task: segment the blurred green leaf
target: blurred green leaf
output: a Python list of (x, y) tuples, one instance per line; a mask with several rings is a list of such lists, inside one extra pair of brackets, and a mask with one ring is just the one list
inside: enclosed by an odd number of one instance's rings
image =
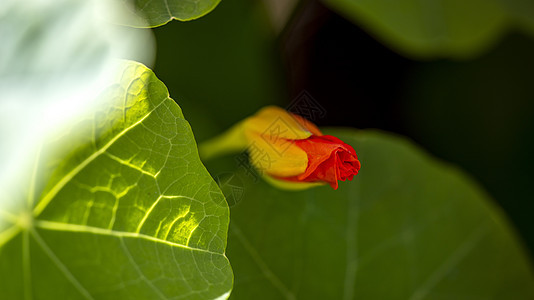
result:
[(505, 210), (518, 229), (530, 249), (531, 254), (534, 254), (534, 225), (531, 213), (534, 209), (532, 198), (534, 177), (534, 161), (531, 156), (534, 151), (534, 90), (531, 85), (534, 74), (534, 39), (521, 34), (513, 34), (506, 37), (498, 46), (477, 58), (469, 61), (440, 61), (414, 65), (405, 83), (405, 90), (398, 100), (403, 105), (404, 123), (408, 131), (414, 139), (424, 142), (427, 149), (438, 157), (461, 166), (476, 178)]
[(408, 0), (393, 1), (383, 0), (322, 0), (343, 15), (366, 28), (380, 40), (394, 49), (408, 56), (419, 58), (447, 57), (460, 58), (471, 56), (479, 53), (495, 42), (502, 32), (508, 25), (506, 12), (497, 1), (477, 0), (468, 1), (456, 0), (441, 1), (433, 0), (428, 1)]
[(235, 273), (235, 283), (232, 299), (532, 299), (534, 295), (534, 279), (530, 263), (503, 215), (484, 192), (466, 175), (454, 168), (433, 159), (409, 142), (401, 138), (373, 131), (331, 130), (330, 132), (355, 147), (363, 167), (352, 182), (342, 183), (337, 191), (324, 187), (298, 192), (289, 192), (275, 189), (263, 182), (254, 183), (249, 179), (245, 185), (244, 199), (232, 207), (228, 254)]
[(124, 17), (120, 22), (130, 26), (141, 27), (149, 26), (150, 27), (155, 27), (163, 25), (174, 19), (181, 21), (190, 21), (201, 17), (209, 13), (218, 5), (221, 0), (115, 0), (119, 6), (118, 8), (129, 13), (129, 15)]
[(504, 8), (507, 9), (517, 24), (531, 34), (534, 34), (534, 2), (530, 0), (498, 0)]
[(225, 251), (229, 218), (227, 206), (223, 196), (199, 159), (193, 134), (178, 105), (170, 98), (166, 88), (149, 69), (138, 63), (126, 62), (114, 82), (101, 95), (95, 111), (47, 142), (36, 162), (33, 175), (28, 176), (26, 198), (16, 199), (21, 205), (20, 210), (0, 211), (0, 299), (203, 299), (227, 296), (232, 287), (232, 272)]
[(245, 0), (225, 0), (211, 13), (205, 17), (194, 22), (180, 23), (172, 23), (154, 30), (158, 44), (155, 72), (165, 82), (171, 93), (181, 100), (180, 105), (186, 114), (198, 141), (213, 137), (246, 117), (251, 113), (269, 104), (283, 103), (285, 96), (283, 92), (283, 78), (281, 62), (277, 59), (273, 33), (267, 26), (267, 19), (260, 2)]

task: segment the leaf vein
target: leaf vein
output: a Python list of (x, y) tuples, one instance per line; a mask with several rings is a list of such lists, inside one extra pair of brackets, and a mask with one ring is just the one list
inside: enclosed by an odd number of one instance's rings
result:
[(29, 231), (23, 231), (22, 246), (22, 259), (23, 271), (24, 293), (24, 298), (27, 300), (31, 300), (33, 297), (32, 293), (31, 274), (31, 266), (29, 238)]
[(120, 238), (122, 248), (125, 250), (125, 254), (127, 255), (128, 259), (134, 267), (136, 271), (140, 276), (142, 280), (146, 282), (156, 293), (162, 299), (166, 299), (166, 298), (156, 286), (144, 275), (139, 267), (133, 258), (128, 248), (124, 242), (124, 238)]
[(22, 229), (20, 226), (16, 225), (12, 225), (12, 226), (5, 230), (1, 232), (0, 233), (0, 247), (1, 247), (14, 237)]
[(105, 156), (106, 155), (115, 161), (125, 166), (138, 171), (143, 174), (156, 178), (156, 174), (154, 174), (141, 168), (140, 166), (137, 166), (112, 154), (108, 152), (105, 152)]
[(68, 269), (54, 253), (49, 247), (36, 230), (31, 230), (32, 234), (37, 242), (48, 256), (56, 265), (65, 276), (83, 296), (87, 299), (94, 300), (94, 299), (91, 295)]
[(147, 240), (154, 242), (165, 244), (170, 246), (183, 248), (188, 250), (208, 253), (216, 255), (223, 255), (223, 253), (214, 252), (209, 250), (187, 246), (182, 244), (160, 239), (155, 237), (139, 233), (125, 232), (89, 226), (72, 224), (41, 220), (37, 220), (34, 226), (44, 229), (58, 231), (63, 231), (78, 232), (112, 236), (121, 238), (125, 237), (132, 238), (139, 238)]
[(469, 235), (464, 242), (459, 245), (428, 278), (417, 288), (409, 299), (412, 300), (416, 300), (425, 298), (432, 288), (436, 286), (452, 269), (455, 265), (459, 264), (476, 245), (488, 232), (488, 226), (484, 224), (480, 226)]
[(145, 214), (144, 216), (138, 225), (136, 232), (139, 233), (150, 215), (161, 199), (166, 199), (185, 198), (193, 201), (197, 201), (197, 200), (186, 196), (182, 196), (180, 195), (176, 196), (172, 196), (160, 195), (154, 202)]
[(136, 122), (123, 130), (113, 138), (109, 142), (86, 159), (75, 168), (72, 170), (57, 183), (43, 198), (38, 204), (34, 210), (34, 215), (37, 216), (43, 211), (50, 202), (65, 185), (73, 179), (75, 175), (76, 175), (91, 162), (103, 153), (110, 147), (120, 138), (128, 132), (140, 124), (154, 112), (160, 105), (164, 103), (164, 101), (157, 105), (150, 111)]
[(289, 290), (282, 282), (269, 268), (260, 256), (258, 252), (256, 251), (248, 240), (244, 235), (235, 222), (232, 222), (232, 226), (230, 227), (233, 232), (250, 255), (268, 280), (272, 283), (275, 288), (277, 288), (286, 299), (296, 299), (295, 295), (289, 291)]

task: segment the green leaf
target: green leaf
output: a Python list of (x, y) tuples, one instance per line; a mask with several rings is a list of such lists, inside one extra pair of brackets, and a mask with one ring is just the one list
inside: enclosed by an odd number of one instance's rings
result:
[(163, 25), (174, 19), (181, 21), (190, 21), (201, 17), (209, 13), (218, 5), (221, 0), (114, 0), (118, 5), (118, 9), (126, 12), (126, 15), (121, 17), (120, 22), (130, 26), (141, 27), (155, 27)]
[(426, 1), (410, 0), (389, 1), (385, 0), (324, 0), (324, 2), (343, 15), (366, 28), (381, 41), (396, 50), (408, 56), (419, 58), (447, 57), (460, 58), (471, 56), (479, 53), (494, 43), (508, 25), (508, 16), (498, 1), (486, 0), (474, 0), (470, 1), (456, 0), (441, 1), (435, 0)]
[[(18, 180), (18, 172), (25, 168), (24, 164), (28, 162), (28, 152), (40, 144), (40, 137), (46, 132), (71, 119), (75, 119), (91, 105), (101, 89), (105, 86), (118, 58), (128, 58), (150, 65), (154, 59), (154, 40), (150, 30), (143, 30), (121, 26), (103, 22), (101, 13), (105, 11), (114, 15), (108, 1), (66, 0), (43, 1), (39, 0), (1, 0), (0, 5), (0, 71), (0, 187), (3, 193)], [(6, 197), (0, 197), (0, 209)], [(51, 109), (58, 106), (62, 109)]]
[(101, 95), (95, 110), (70, 128), (65, 128), (44, 146), (35, 165), (33, 176), (28, 176), (26, 199), (9, 199), (22, 204), (17, 210), (3, 211), (0, 215), (0, 299), (201, 299), (227, 297), (232, 287), (232, 271), (225, 254), (229, 213), (224, 197), (198, 158), (196, 144), (189, 125), (178, 106), (169, 96), (166, 88), (149, 69), (138, 63), (125, 62), (115, 81)]
[[(272, 33), (266, 25), (267, 21), (262, 1), (230, 0), (221, 2), (217, 8), (207, 16), (194, 22), (180, 23), (176, 22), (154, 30), (158, 45), (155, 71), (165, 83), (173, 95), (181, 99), (180, 105), (186, 113), (197, 140), (202, 141), (221, 133), (223, 129), (229, 127), (247, 117), (250, 113), (270, 104), (282, 104), (286, 96), (281, 87), (285, 85), (281, 71), (280, 62), (277, 58), (274, 37)], [(224, 98), (229, 101), (219, 101)]]
[(515, 22), (522, 28), (531, 34), (534, 34), (534, 2), (530, 0), (498, 0), (501, 4), (510, 14), (514, 19)]
[(485, 193), (467, 176), (455, 168), (433, 159), (409, 142), (401, 138), (373, 131), (334, 130), (330, 132), (355, 147), (362, 165), (360, 172), (351, 182), (342, 183), (337, 191), (327, 186), (298, 192), (289, 192), (275, 189), (261, 180), (255, 184), (250, 180), (246, 182), (244, 199), (232, 207), (228, 254), (235, 272), (235, 283), (232, 299), (532, 299), (534, 295), (534, 278), (531, 266), (506, 219)]

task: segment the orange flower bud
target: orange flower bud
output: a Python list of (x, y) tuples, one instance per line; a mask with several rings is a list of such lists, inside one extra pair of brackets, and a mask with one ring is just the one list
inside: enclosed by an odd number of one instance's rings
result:
[(312, 123), (301, 117), (287, 112), (281, 108), (270, 106), (261, 110), (255, 115), (246, 119), (242, 125), (242, 129), (248, 142), (248, 149), (251, 162), (257, 169), (277, 180), (295, 183), (312, 183), (329, 184), (333, 189), (338, 189), (338, 180), (352, 180), (354, 175), (358, 173), (360, 166), (355, 150), (349, 145), (334, 136), (325, 135)]

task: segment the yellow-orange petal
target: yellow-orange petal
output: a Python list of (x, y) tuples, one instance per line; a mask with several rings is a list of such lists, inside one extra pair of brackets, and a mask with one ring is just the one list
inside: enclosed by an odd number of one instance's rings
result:
[(305, 172), (308, 165), (308, 158), (306, 152), (296, 145), (294, 141), (274, 136), (258, 134), (254, 132), (246, 132), (245, 134), (249, 142), (248, 150), (251, 163), (262, 173), (273, 176), (286, 177), (296, 176)]
[(314, 133), (312, 131), (319, 131), (315, 126), (311, 126), (307, 124), (301, 118), (289, 113), (283, 109), (275, 106), (268, 106), (258, 111), (256, 114), (248, 118), (244, 122), (244, 128), (246, 132), (251, 133), (253, 132), (263, 136), (273, 136), (279, 138), (283, 138), (291, 140), (302, 139), (306, 139)]
[(246, 137), (249, 143), (248, 147), (251, 163), (261, 172), (271, 176), (284, 177), (296, 176), (305, 172), (308, 165), (308, 158), (306, 153), (300, 148), (295, 145), (294, 141), (308, 138), (314, 133), (321, 133), (314, 125), (302, 118), (289, 113), (283, 109), (275, 106), (269, 106), (262, 109), (252, 116), (246, 119), (243, 124), (243, 129)]

